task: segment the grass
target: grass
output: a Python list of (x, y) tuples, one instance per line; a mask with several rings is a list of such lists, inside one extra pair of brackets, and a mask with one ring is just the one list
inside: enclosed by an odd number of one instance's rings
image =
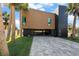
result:
[[(11, 41), (8, 42), (8, 45), (10, 56), (29, 56), (30, 51), (32, 43), (32, 37), (17, 37), (15, 41), (15, 43), (14, 43)], [(1, 56), (1, 52), (0, 54)]]
[(79, 37), (72, 38), (70, 37), (67, 39), (78, 43), (79, 43)]
[(29, 56), (30, 50), (32, 43), (32, 37), (20, 37), (16, 39), (15, 43), (12, 42), (8, 43), (9, 51), (10, 55), (13, 56)]
[(11, 56), (28, 56), (29, 55), (32, 42), (32, 37), (20, 37), (16, 39), (15, 43), (12, 42), (8, 43), (9, 51)]

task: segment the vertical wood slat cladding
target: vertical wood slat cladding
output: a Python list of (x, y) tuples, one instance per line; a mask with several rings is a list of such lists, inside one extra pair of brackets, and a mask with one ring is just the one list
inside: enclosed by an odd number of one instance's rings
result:
[[(23, 26), (23, 28), (28, 29), (55, 29), (55, 14), (51, 13), (47, 13), (40, 11), (32, 9), (29, 10), (25, 12), (23, 12), (23, 16), (26, 16), (26, 24), (27, 25)], [(50, 17), (52, 21), (50, 26), (48, 26), (48, 18)]]

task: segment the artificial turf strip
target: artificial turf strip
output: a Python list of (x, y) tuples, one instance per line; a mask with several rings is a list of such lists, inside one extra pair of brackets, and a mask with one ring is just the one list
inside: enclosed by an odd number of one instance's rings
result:
[(19, 37), (21, 38), (17, 38), (14, 44), (13, 42), (8, 43), (9, 51), (10, 55), (13, 56), (29, 56), (30, 51), (32, 43), (32, 37)]

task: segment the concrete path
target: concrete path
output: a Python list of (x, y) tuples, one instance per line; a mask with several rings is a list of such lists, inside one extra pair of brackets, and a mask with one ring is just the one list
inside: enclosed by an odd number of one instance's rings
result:
[(34, 38), (33, 36), (33, 41), (30, 53), (30, 56), (79, 56), (79, 43), (74, 42), (61, 38), (52, 37), (42, 36), (35, 36)]

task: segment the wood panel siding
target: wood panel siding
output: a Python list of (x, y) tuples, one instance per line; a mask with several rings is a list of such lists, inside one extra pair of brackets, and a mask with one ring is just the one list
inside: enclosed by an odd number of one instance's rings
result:
[[(26, 24), (22, 26), (24, 27), (22, 28), (29, 29), (55, 29), (55, 14), (51, 13), (48, 13), (36, 10), (32, 9), (29, 9), (29, 10), (25, 12), (24, 10), (22, 15), (25, 16), (26, 16)], [(49, 27), (48, 22), (48, 18), (52, 19), (51, 20), (51, 23)]]

